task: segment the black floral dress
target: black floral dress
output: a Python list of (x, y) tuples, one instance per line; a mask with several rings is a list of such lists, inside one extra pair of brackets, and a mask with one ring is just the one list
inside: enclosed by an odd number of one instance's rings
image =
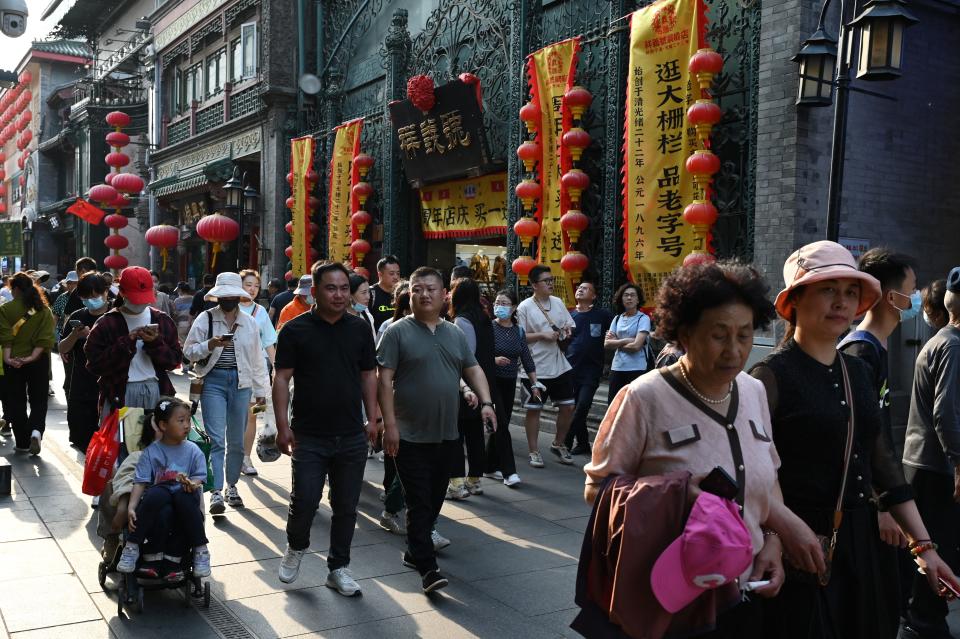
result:
[(881, 544), (876, 517), (875, 493), (880, 509), (911, 500), (913, 495), (887, 437), (883, 437), (880, 412), (868, 367), (857, 358), (837, 353), (847, 363), (854, 406), (847, 405), (840, 361), (827, 366), (807, 355), (792, 339), (753, 368), (751, 373), (765, 384), (770, 404), (774, 439), (782, 464), (778, 474), (786, 505), (820, 535), (831, 535), (833, 514), (841, 484), (849, 409), (855, 410), (854, 440), (844, 502), (844, 515), (833, 560), (831, 581), (825, 587), (789, 576), (778, 597), (764, 602), (764, 635), (781, 639), (883, 639), (897, 635), (890, 615), (880, 615), (885, 599), (880, 559)]

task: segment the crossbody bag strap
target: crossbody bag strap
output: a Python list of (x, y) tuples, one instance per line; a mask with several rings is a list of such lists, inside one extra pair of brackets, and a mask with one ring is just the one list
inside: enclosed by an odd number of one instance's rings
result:
[(844, 454), (844, 462), (840, 489), (835, 508), (833, 519), (833, 529), (826, 559), (828, 565), (832, 562), (833, 554), (836, 546), (838, 533), (842, 522), (843, 514), (843, 501), (845, 495), (854, 439), (855, 421), (855, 413), (853, 399), (848, 370), (842, 354), (838, 353), (843, 379), (846, 402), (849, 412), (846, 442)]
[(547, 321), (549, 326), (553, 327), (555, 325), (545, 309), (541, 305), (538, 300), (534, 296), (533, 300), (535, 304), (544, 316)]

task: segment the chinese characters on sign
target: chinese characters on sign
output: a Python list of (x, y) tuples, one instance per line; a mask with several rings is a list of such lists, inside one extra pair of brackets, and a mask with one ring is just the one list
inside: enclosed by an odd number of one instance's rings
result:
[(296, 278), (308, 272), (309, 262), (309, 253), (307, 225), (310, 214), (309, 205), (309, 187), (306, 180), (307, 174), (311, 169), (314, 152), (314, 141), (312, 137), (306, 136), (291, 140), (291, 172), (293, 177), (291, 188), (294, 201), (294, 206), (291, 211), (293, 226), (293, 232), (291, 238), (292, 252), (291, 256), (292, 270)]
[(474, 238), (504, 236), (507, 230), (506, 172), (502, 172), (471, 179), (452, 181), (420, 188), (421, 220), (424, 237), (428, 239), (467, 237)]
[(692, 231), (682, 218), (683, 208), (693, 199), (694, 185), (683, 164), (696, 146), (695, 128), (686, 126), (685, 112), (694, 100), (694, 86), (691, 82), (687, 62), (699, 47), (698, 38), (690, 34), (700, 34), (698, 0), (661, 0), (632, 14), (626, 110), (624, 161), (624, 264), (630, 280), (640, 285), (647, 300), (652, 300), (662, 280), (694, 249)]
[(353, 240), (351, 219), (352, 207), (351, 179), (353, 158), (359, 151), (363, 119), (357, 119), (336, 127), (329, 171), (328, 218), (328, 256), (331, 261), (349, 263), (350, 259), (350, 246)]
[(418, 189), (425, 184), (463, 177), (469, 173), (481, 171), (490, 161), (483, 129), (483, 120), (475, 89), (458, 79), (435, 89), (436, 104), (428, 113), (422, 112), (407, 99), (389, 104), (392, 124), (395, 130), (405, 173), (411, 185)]
[(0, 255), (7, 256), (23, 256), (22, 228), (21, 221), (6, 223), (0, 223)]

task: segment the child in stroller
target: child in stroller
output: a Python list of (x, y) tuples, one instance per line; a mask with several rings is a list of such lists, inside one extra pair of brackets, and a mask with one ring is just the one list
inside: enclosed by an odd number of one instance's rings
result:
[[(118, 572), (129, 574), (135, 572), (141, 552), (140, 546), (148, 537), (166, 541), (163, 545), (172, 550), (171, 540), (180, 537), (182, 541), (174, 541), (172, 545), (193, 549), (193, 577), (205, 577), (210, 575), (210, 557), (205, 534), (200, 496), (206, 476), (206, 462), (203, 454), (197, 445), (187, 440), (190, 427), (190, 405), (176, 398), (162, 397), (153, 413), (153, 423), (160, 432), (160, 439), (147, 446), (137, 463), (127, 513), (128, 534), (117, 566)], [(182, 578), (173, 565), (171, 578)], [(167, 538), (170, 532), (180, 533)]]

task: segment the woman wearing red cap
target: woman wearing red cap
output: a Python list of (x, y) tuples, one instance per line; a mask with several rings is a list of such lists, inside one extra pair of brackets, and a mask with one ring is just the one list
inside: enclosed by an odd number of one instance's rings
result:
[[(956, 588), (960, 586), (950, 568), (941, 559), (919, 515), (899, 460), (880, 428), (879, 408), (866, 365), (860, 359), (837, 352), (837, 341), (856, 318), (866, 312), (880, 298), (880, 284), (875, 278), (858, 270), (851, 253), (837, 243), (822, 240), (803, 247), (789, 256), (783, 269), (786, 286), (776, 299), (776, 310), (789, 324), (786, 341), (751, 371), (766, 387), (775, 443), (782, 462), (779, 473), (785, 504), (821, 537), (826, 564), (819, 574), (791, 570), (778, 597), (764, 604), (764, 636), (786, 639), (882, 639), (896, 637), (897, 628), (888, 615), (877, 614), (883, 602), (878, 561), (881, 543), (873, 497), (875, 493), (880, 508), (891, 513), (910, 542), (910, 550), (933, 589), (943, 595), (948, 591), (937, 582), (940, 577)], [(788, 532), (781, 531), (787, 561), (807, 565), (810, 549)]]
[(156, 301), (152, 276), (147, 269), (136, 266), (126, 268), (121, 272), (115, 308), (102, 316), (93, 327), (84, 346), (87, 362), (87, 369), (99, 376), (100, 404), (104, 412), (120, 407), (154, 409), (161, 395), (172, 396), (176, 393), (166, 372), (180, 365), (182, 354), (176, 326), (170, 316), (150, 306)]

